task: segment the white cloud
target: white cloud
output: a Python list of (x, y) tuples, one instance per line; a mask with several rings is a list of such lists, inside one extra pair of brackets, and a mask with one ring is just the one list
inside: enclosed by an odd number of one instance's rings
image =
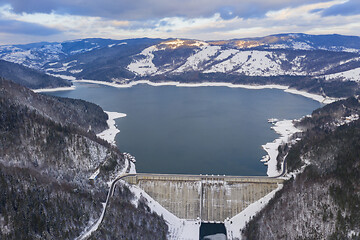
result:
[[(92, 37), (114, 38), (118, 39), (144, 37), (156, 37), (167, 38), (171, 37), (182, 38), (192, 38), (206, 40), (215, 40), (235, 38), (263, 36), (278, 33), (297, 32), (301, 32), (313, 34), (329, 34), (334, 33), (352, 35), (360, 35), (360, 15), (346, 16), (322, 16), (321, 9), (326, 9), (338, 4), (344, 3), (344, 0), (336, 0), (332, 1), (303, 5), (296, 7), (289, 7), (274, 11), (267, 12), (264, 17), (248, 18), (235, 17), (228, 19), (223, 19), (220, 13), (216, 13), (209, 17), (186, 18), (177, 16), (164, 18), (156, 20), (127, 20), (122, 21), (109, 18), (64, 14), (60, 14), (55, 12), (47, 13), (15, 13), (9, 5), (4, 6), (0, 8), (0, 18), (38, 24), (42, 26), (59, 30), (63, 33), (55, 37), (57, 41), (69, 39)], [(12, 38), (8, 35), (0, 35), (0, 41), (5, 42)], [(43, 37), (42, 40), (53, 41), (54, 36)], [(22, 40), (26, 42), (34, 39), (34, 37)]]

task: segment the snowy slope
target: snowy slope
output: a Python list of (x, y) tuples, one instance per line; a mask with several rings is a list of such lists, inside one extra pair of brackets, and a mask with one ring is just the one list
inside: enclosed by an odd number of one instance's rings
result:
[(339, 79), (343, 81), (353, 81), (360, 82), (360, 68), (357, 68), (350, 70), (333, 74), (325, 75), (325, 79), (328, 80), (335, 80)]
[(96, 49), (107, 48), (111, 45), (112, 47), (116, 45), (127, 44), (124, 42), (119, 43), (119, 40), (99, 39), (82, 39), (78, 40), (67, 41), (60, 43), (46, 43), (48, 42), (31, 44), (21, 45), (10, 45), (0, 46), (0, 59), (24, 65), (28, 67), (37, 69), (41, 69), (45, 64), (63, 59), (67, 57), (95, 50)]
[(51, 61), (58, 60), (63, 53), (60, 48), (62, 48), (60, 44), (50, 44), (43, 47), (35, 49), (23, 49), (18, 47), (10, 46), (4, 46), (0, 47), (0, 58), (7, 61), (25, 65), (25, 66), (38, 69), (44, 64)]
[(247, 75), (252, 76), (265, 76), (284, 75), (285, 73), (282, 69), (280, 64), (282, 63), (277, 59), (274, 59), (274, 57), (273, 53), (266, 51), (251, 51), (249, 55), (249, 59), (242, 66), (237, 72)]
[(202, 70), (202, 64), (206, 63), (208, 61), (214, 56), (217, 54), (221, 47), (217, 46), (206, 46), (200, 48), (200, 51), (187, 58), (187, 59), (186, 63), (181, 66), (173, 72), (182, 72), (191, 70), (195, 71), (200, 70)]
[[(229, 73), (238, 75), (270, 77), (271, 76), (314, 76), (321, 75), (334, 68), (345, 66), (345, 68), (352, 68), (346, 65), (359, 61), (359, 55), (348, 55), (344, 54), (339, 57), (336, 53), (330, 54), (330, 57), (322, 57), (323, 52), (318, 52), (308, 51), (314, 49), (308, 44), (294, 41), (290, 41), (291, 47), (295, 52), (287, 50), (245, 50), (232, 45), (206, 45), (204, 44), (200, 46), (188, 44), (185, 46), (192, 51), (178, 51), (178, 55), (173, 56), (173, 50), (184, 48), (186, 41), (177, 40), (164, 42), (147, 48), (140, 53), (132, 57), (132, 61), (126, 68), (139, 77), (153, 76), (163, 74), (178, 74), (190, 72), (213, 73)], [(156, 56), (153, 52), (157, 52)]]
[[(111, 81), (115, 79), (130, 81), (161, 75), (170, 79), (177, 81), (176, 77), (182, 74), (194, 72), (207, 74), (216, 78), (216, 74), (229, 74), (243, 76), (259, 76), (263, 77), (284, 76), (299, 76), (324, 77), (328, 80), (356, 81), (360, 64), (360, 38), (354, 36), (328, 35), (280, 34), (257, 38), (240, 39), (217, 41), (206, 41), (183, 39), (162, 40), (158, 39), (134, 39), (124, 40), (98, 39), (88, 39), (69, 41), (58, 43), (40, 43), (24, 45), (0, 46), (0, 59), (22, 64), (34, 68), (40, 69), (48, 73), (72, 76), (78, 79), (89, 79), (103, 81)], [(191, 81), (204, 81), (199, 74), (199, 79), (195, 79), (196, 73)], [(343, 73), (327, 75), (335, 72)], [(126, 45), (119, 49), (119, 45)]]
[(157, 46), (152, 46), (145, 49), (139, 54), (134, 57), (139, 56), (142, 58), (134, 61), (128, 65), (127, 69), (133, 72), (138, 75), (143, 76), (149, 75), (153, 74), (157, 72), (157, 68), (152, 61), (154, 59), (154, 55), (153, 52), (158, 50)]

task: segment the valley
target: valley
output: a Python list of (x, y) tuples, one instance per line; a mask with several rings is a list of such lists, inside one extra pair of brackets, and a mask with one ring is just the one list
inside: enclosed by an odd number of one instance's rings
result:
[[(237, 189), (245, 189), (249, 194), (241, 194), (240, 206), (246, 206), (236, 215), (220, 220), (226, 230), (218, 234), (229, 239), (356, 239), (360, 236), (359, 215), (359, 188), (357, 182), (359, 176), (360, 54), (360, 37), (339, 35), (313, 35), (297, 33), (217, 41), (172, 38), (168, 39), (148, 38), (118, 40), (91, 38), (52, 43), (48, 42), (0, 46), (0, 185), (3, 192), (0, 198), (0, 239), (199, 239), (202, 222), (199, 213), (192, 211), (191, 219), (180, 218), (170, 211), (179, 212), (179, 197), (166, 198), (166, 194), (179, 193), (178, 181), (188, 182), (190, 192), (198, 186), (199, 208), (215, 212), (227, 204), (216, 205), (213, 200), (222, 201), (221, 195), (230, 196), (231, 184), (222, 181), (230, 175), (279, 177), (277, 179), (265, 178), (279, 182), (270, 189), (249, 187), (246, 182)], [(119, 180), (128, 174), (135, 177), (136, 171), (143, 173), (144, 183)], [(164, 182), (159, 175), (149, 173), (173, 173), (174, 182)], [(157, 179), (154, 184), (164, 191), (162, 195), (152, 191), (150, 176)], [(193, 186), (186, 178), (194, 176), (177, 174), (196, 174), (199, 181)], [(159, 196), (162, 206), (152, 197)], [(218, 198), (208, 196), (218, 194)]]

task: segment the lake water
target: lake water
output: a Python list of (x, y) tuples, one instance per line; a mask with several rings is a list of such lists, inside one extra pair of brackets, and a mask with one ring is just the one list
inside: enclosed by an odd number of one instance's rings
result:
[(213, 174), (240, 175), (266, 175), (266, 167), (260, 161), (261, 157), (267, 153), (260, 146), (273, 140), (279, 136), (271, 129), (271, 124), (266, 121), (270, 118), (287, 119), (295, 119), (311, 113), (315, 109), (321, 107), (320, 103), (302, 96), (290, 94), (281, 90), (273, 89), (250, 90), (238, 88), (216, 87), (197, 87), (193, 88), (169, 86), (154, 87), (147, 85), (137, 85), (131, 88), (117, 88), (93, 84), (76, 83), (76, 90), (50, 93), (49, 94), (58, 96), (83, 99), (98, 104), (105, 110), (126, 113), (127, 117), (115, 120), (117, 125), (121, 132), (116, 136), (117, 147), (122, 151), (128, 152), (135, 156), (137, 172), (164, 173)]

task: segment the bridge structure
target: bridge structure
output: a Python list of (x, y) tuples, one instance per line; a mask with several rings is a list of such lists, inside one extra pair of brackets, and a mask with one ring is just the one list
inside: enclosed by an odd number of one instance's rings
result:
[(201, 219), (202, 222), (224, 222), (225, 219), (233, 217), (243, 211), (246, 207), (262, 198), (277, 188), (278, 184), (282, 184), (284, 180), (277, 178), (246, 176), (205, 175), (157, 174), (137, 173), (139, 174), (127, 174), (120, 178), (130, 184), (136, 185), (142, 189), (167, 210), (182, 219)]

